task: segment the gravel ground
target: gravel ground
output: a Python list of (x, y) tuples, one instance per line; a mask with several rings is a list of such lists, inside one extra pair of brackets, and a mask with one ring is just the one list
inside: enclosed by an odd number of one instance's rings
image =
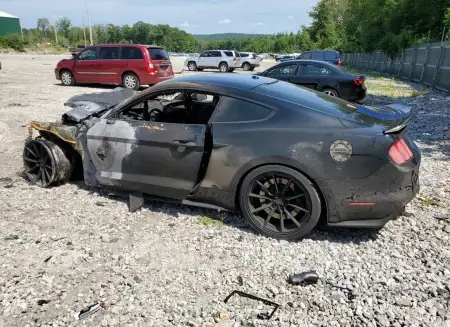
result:
[[(30, 119), (57, 120), (64, 111), (63, 102), (73, 95), (106, 87), (61, 87), (54, 78), (53, 69), (60, 56), (0, 55), (3, 68), (0, 73), (0, 236), (0, 326), (299, 326), (450, 326), (450, 223), (435, 217), (450, 217), (450, 96), (437, 92), (411, 97), (392, 98), (375, 93), (368, 98), (368, 104), (375, 105), (396, 101), (411, 105), (416, 116), (409, 128), (409, 133), (422, 149), (421, 193), (407, 208), (406, 214), (379, 231), (336, 229), (318, 229), (301, 242), (276, 241), (253, 233), (241, 218), (231, 214), (155, 202), (147, 204), (143, 210), (132, 214), (127, 211), (126, 200), (109, 191), (88, 189), (78, 182), (47, 190), (28, 185), (19, 175), (23, 142), (27, 133), (26, 124)], [(235, 288), (278, 302), (281, 306), (270, 321), (259, 319), (261, 313), (269, 312), (271, 307), (235, 296), (226, 305), (222, 300)], [(286, 281), (288, 274), (314, 269), (321, 277), (317, 285), (291, 286)], [(75, 321), (74, 313), (99, 300), (104, 301), (104, 307), (86, 319)], [(373, 85), (391, 83), (410, 89), (416, 87), (381, 79), (369, 80)], [(174, 58), (174, 62), (181, 71), (181, 58)]]

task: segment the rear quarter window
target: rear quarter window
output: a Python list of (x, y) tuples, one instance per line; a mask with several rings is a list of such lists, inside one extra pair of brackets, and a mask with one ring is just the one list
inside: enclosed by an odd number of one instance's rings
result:
[(151, 60), (169, 60), (169, 56), (167, 52), (163, 49), (159, 48), (148, 48), (148, 52), (150, 56)]
[(251, 102), (229, 97), (223, 97), (223, 98), (219, 105), (218, 110), (215, 114), (213, 121), (219, 123), (244, 122), (256, 121), (265, 119), (269, 117), (273, 110), (258, 104)]
[(240, 53), (240, 57), (247, 57), (250, 55), (247, 53)]
[(339, 54), (337, 52), (333, 51), (326, 51), (324, 54), (324, 59), (329, 60), (337, 60), (339, 58)]
[(225, 55), (229, 57), (233, 57), (233, 52), (231, 51), (224, 51)]
[(323, 58), (323, 52), (321, 51), (316, 51), (312, 52), (312, 54), (311, 59), (314, 60), (322, 60)]
[(143, 55), (141, 49), (133, 47), (122, 47), (122, 52), (121, 59), (129, 60), (132, 59), (143, 59)]

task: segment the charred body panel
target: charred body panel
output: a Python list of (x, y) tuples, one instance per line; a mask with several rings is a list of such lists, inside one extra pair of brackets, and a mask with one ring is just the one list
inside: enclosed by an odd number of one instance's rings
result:
[[(94, 186), (104, 185), (190, 204), (201, 204), (229, 210), (244, 210), (241, 193), (259, 183), (258, 194), (249, 193), (250, 213), (243, 213), (247, 217), (255, 212), (265, 212), (265, 225), (274, 218), (286, 222), (281, 224), (281, 233), (272, 236), (291, 239), (304, 233), (286, 231), (285, 223), (301, 226), (299, 212), (307, 212), (304, 216), (308, 231), (314, 226), (320, 214), (325, 216), (329, 224), (363, 227), (381, 226), (397, 214), (417, 194), (420, 153), (415, 145), (402, 134), (411, 114), (402, 108), (393, 106), (375, 111), (265, 77), (207, 74), (180, 78), (161, 83), (143, 92), (117, 89), (106, 95), (99, 93), (74, 97), (67, 102), (73, 109), (64, 115), (61, 123), (32, 123), (29, 128), (37, 130), (45, 137), (48, 132), (67, 143), (82, 156), (85, 183)], [(394, 163), (387, 153), (397, 140), (405, 140), (413, 154), (400, 164)], [(210, 117), (195, 114), (185, 122), (182, 114), (175, 123), (166, 117), (176, 117), (163, 110), (181, 107), (192, 115), (193, 103), (203, 110), (209, 111)], [(208, 94), (213, 98), (211, 103), (194, 102), (193, 92)], [(171, 102), (159, 103), (158, 96), (170, 92), (182, 92)], [(276, 171), (266, 172), (254, 180), (247, 181), (249, 175), (266, 167), (275, 167)], [(136, 107), (144, 112), (143, 116), (125, 116), (126, 112)], [(250, 196), (261, 200), (261, 208), (255, 208)], [(149, 113), (155, 110), (159, 118), (153, 119)], [(293, 195), (298, 192), (296, 184), (306, 195)], [(306, 199), (302, 202), (288, 202), (302, 197)], [(290, 195), (283, 203), (286, 190)]]

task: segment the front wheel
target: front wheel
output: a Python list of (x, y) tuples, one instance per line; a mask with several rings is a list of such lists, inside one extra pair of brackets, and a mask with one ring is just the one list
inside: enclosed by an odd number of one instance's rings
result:
[(228, 72), (228, 64), (224, 63), (222, 63), (219, 65), (219, 69), (220, 71), (226, 73), (224, 72)]
[(189, 61), (188, 66), (189, 71), (195, 71), (197, 70), (197, 66), (195, 62), (190, 62)]
[(321, 202), (317, 191), (309, 179), (302, 174), (290, 168), (277, 165), (268, 165), (256, 169), (250, 172), (243, 181), (239, 192), (239, 202), (241, 210), (248, 223), (257, 231), (262, 234), (276, 239), (293, 240), (299, 239), (309, 234), (319, 221), (321, 210)]
[(60, 74), (61, 83), (65, 86), (72, 86), (75, 84), (75, 80), (73, 74), (68, 70), (63, 70)]
[(126, 89), (127, 88), (135, 90), (139, 90), (140, 86), (140, 82), (138, 77), (133, 73), (126, 73), (123, 77), (123, 85)]
[(321, 91), (323, 92), (322, 93), (326, 94), (332, 97), (336, 97), (339, 98), (339, 94), (337, 93), (338, 92), (332, 89), (325, 89)]

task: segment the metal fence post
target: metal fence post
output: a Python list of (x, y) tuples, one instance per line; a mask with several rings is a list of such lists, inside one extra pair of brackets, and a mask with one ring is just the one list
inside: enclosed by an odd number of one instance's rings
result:
[(404, 62), (403, 64), (405, 50), (403, 50), (402, 53), (400, 64), (400, 68), (398, 73), (397, 76), (397, 77), (401, 77), (400, 76), (403, 70), (403, 68)]
[(438, 63), (437, 61), (435, 73), (433, 77), (432, 87), (435, 88), (436, 86), (437, 81), (437, 77), (438, 77), (441, 64), (442, 59), (442, 55), (444, 51), (444, 46), (445, 45), (441, 44), (440, 51), (438, 58)]
[(422, 69), (420, 80), (421, 84), (423, 82), (423, 78), (426, 67), (428, 63), (429, 50), (430, 46), (429, 44), (426, 48), (425, 56), (424, 61), (424, 63)]
[(413, 50), (413, 54), (412, 61), (411, 61), (409, 73), (408, 80), (411, 80), (411, 76), (413, 67), (413, 65), (415, 69), (416, 56), (417, 52), (416, 51), (416, 47), (414, 47)]

